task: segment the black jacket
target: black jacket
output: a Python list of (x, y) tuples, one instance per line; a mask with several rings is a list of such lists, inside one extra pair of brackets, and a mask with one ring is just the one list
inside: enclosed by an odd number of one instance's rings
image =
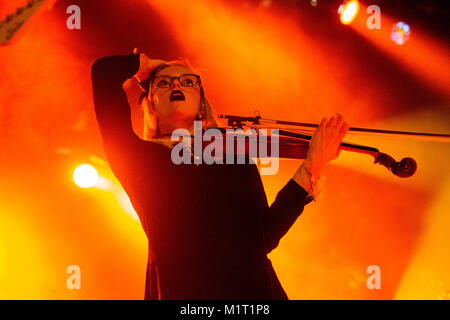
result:
[(112, 170), (124, 188), (138, 214), (149, 242), (149, 256), (146, 279), (145, 299), (288, 299), (266, 254), (273, 250), (301, 213), (307, 201), (307, 192), (292, 179), (279, 192), (273, 204), (269, 207), (261, 179), (255, 164), (173, 165), (170, 155), (170, 149), (154, 142), (142, 140), (132, 131), (131, 114), (126, 95), (122, 88), (123, 82), (134, 75), (139, 67), (139, 55), (103, 57), (93, 64), (91, 73), (95, 111), (103, 141), (104, 150)]

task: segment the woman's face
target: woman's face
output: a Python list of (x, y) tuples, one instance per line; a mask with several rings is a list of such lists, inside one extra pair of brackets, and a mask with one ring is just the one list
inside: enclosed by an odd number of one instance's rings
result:
[[(184, 128), (189, 129), (194, 126), (194, 121), (199, 111), (200, 102), (201, 98), (200, 93), (200, 88), (198, 83), (194, 86), (188, 87), (181, 84), (178, 78), (174, 78), (169, 87), (163, 88), (152, 86), (151, 90), (153, 105), (158, 115), (160, 129), (162, 133), (169, 133), (178, 128)], [(155, 83), (163, 78), (157, 77), (166, 76), (174, 77), (194, 73), (186, 67), (178, 65), (173, 65), (160, 70), (155, 77)], [(171, 83), (168, 77), (165, 81)], [(185, 82), (190, 82), (188, 77)]]

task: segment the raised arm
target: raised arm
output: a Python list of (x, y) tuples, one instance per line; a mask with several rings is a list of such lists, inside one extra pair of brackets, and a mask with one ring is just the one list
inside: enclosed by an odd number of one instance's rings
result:
[(122, 88), (122, 84), (136, 73), (139, 68), (139, 55), (131, 55), (129, 56), (114, 56), (104, 57), (96, 61), (93, 65), (91, 71), (94, 104), (97, 121), (99, 126), (105, 150), (108, 157), (111, 150), (114, 154), (116, 149), (124, 149), (122, 150), (132, 149), (139, 143), (138, 138), (132, 129), (131, 116), (131, 112), (126, 95)]
[(112, 170), (122, 184), (143, 178), (143, 174), (148, 172), (149, 168), (153, 168), (151, 175), (156, 178), (156, 174), (163, 166), (167, 166), (166, 147), (159, 144), (140, 139), (133, 131), (131, 119), (131, 112), (126, 95), (122, 87), (123, 83), (134, 75), (140, 68), (140, 54), (132, 54), (125, 56), (110, 56), (99, 59), (92, 66), (91, 74), (95, 111), (103, 142), (104, 150)]

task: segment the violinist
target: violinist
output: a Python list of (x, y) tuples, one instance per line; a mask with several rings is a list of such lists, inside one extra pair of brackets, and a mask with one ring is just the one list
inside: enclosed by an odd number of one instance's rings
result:
[[(103, 57), (93, 64), (91, 73), (95, 111), (103, 142), (105, 154), (112, 170), (127, 193), (139, 217), (148, 240), (149, 249), (145, 288), (145, 299), (288, 299), (267, 255), (278, 246), (280, 239), (286, 234), (303, 210), (305, 205), (313, 199), (319, 190), (325, 165), (338, 156), (340, 144), (349, 127), (341, 115), (323, 119), (312, 137), (306, 158), (292, 177), (278, 193), (274, 202), (269, 206), (258, 169), (254, 163), (238, 164), (185, 164), (175, 165), (171, 160), (171, 134), (175, 129), (184, 128), (192, 133), (194, 121), (201, 120), (205, 128), (217, 125), (215, 113), (205, 95), (200, 76), (188, 65), (179, 61), (167, 61), (150, 59), (144, 54), (134, 53), (129, 55)], [(134, 76), (140, 81), (145, 91), (139, 100), (144, 112), (144, 139), (139, 138), (132, 129), (131, 114), (127, 97), (121, 85)]]

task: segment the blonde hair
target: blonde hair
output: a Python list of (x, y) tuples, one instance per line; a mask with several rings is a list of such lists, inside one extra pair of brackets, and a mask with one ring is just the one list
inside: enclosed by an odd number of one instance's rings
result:
[[(159, 139), (161, 136), (158, 124), (158, 116), (152, 102), (148, 98), (148, 96), (151, 91), (152, 82), (158, 72), (167, 67), (175, 65), (183, 66), (194, 72), (194, 69), (188, 60), (184, 58), (184, 59), (173, 60), (159, 65), (151, 71), (148, 79), (140, 84), (144, 86), (144, 91), (139, 99), (139, 105), (142, 107), (144, 115), (143, 134), (143, 139), (148, 140)], [(217, 127), (219, 123), (216, 114), (204, 93), (203, 86), (199, 78), (200, 93), (201, 97), (200, 101), (199, 112), (196, 120), (202, 120), (204, 129), (212, 127)], [(197, 71), (196, 74), (200, 74)]]

